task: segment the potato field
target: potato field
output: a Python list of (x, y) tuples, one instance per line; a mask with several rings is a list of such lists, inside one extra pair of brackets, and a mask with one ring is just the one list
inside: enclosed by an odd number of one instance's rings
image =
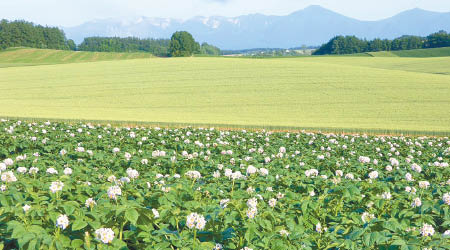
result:
[(5, 249), (292, 249), (450, 249), (450, 170), (449, 166), (450, 140), (446, 138), (350, 135), (299, 132), (239, 131), (223, 131), (211, 128), (178, 128), (114, 127), (107, 125), (55, 123), (51, 122), (35, 123), (13, 120), (1, 120), (0, 125), (0, 168), (1, 172), (0, 213), (0, 241)]

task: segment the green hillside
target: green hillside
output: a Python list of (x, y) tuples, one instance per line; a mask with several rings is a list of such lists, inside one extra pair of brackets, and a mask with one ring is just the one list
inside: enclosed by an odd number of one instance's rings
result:
[(390, 51), (370, 52), (366, 53), (368, 54), (375, 57), (446, 57), (450, 56), (450, 47), (444, 47), (442, 48), (420, 49), (410, 50)]
[(148, 53), (125, 53), (103, 52), (89, 52), (79, 51), (57, 50), (27, 48), (10, 48), (5, 50), (0, 50), (0, 67), (23, 66), (31, 65), (50, 64), (75, 63), (100, 61), (123, 60), (128, 59), (149, 58), (153, 56)]
[(192, 57), (188, 58), (159, 58), (50, 65), (30, 67), (13, 67), (0, 69), (0, 88), (3, 96), (0, 100), (0, 116), (70, 119), (158, 122), (169, 123), (244, 125), (249, 126), (285, 126), (301, 128), (347, 128), (353, 130), (368, 131), (375, 130), (450, 131), (450, 60), (446, 58), (354, 57), (317, 57), (261, 59), (207, 57)]

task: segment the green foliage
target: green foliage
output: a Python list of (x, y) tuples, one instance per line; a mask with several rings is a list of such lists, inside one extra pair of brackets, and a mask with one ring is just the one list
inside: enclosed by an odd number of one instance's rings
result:
[(0, 20), (0, 49), (5, 49), (11, 47), (27, 47), (48, 49), (69, 50), (75, 50), (75, 43), (71, 40), (67, 40), (63, 31), (58, 28), (52, 27), (44, 27), (40, 25), (34, 25), (33, 23), (24, 21), (14, 21), (10, 22), (6, 20)]
[(444, 31), (441, 31), (430, 35), (425, 38), (416, 36), (403, 36), (393, 40), (383, 39), (385, 40), (375, 39), (371, 41), (361, 40), (354, 36), (337, 36), (333, 38), (327, 43), (323, 45), (313, 53), (314, 55), (337, 54), (352, 54), (366, 52), (389, 51), (411, 50), (425, 48), (431, 48), (446, 47), (450, 46), (450, 34)]
[(432, 34), (428, 36), (425, 43), (425, 47), (428, 48), (429, 48), (450, 47), (450, 33), (448, 33), (445, 31), (441, 31)]
[(151, 53), (156, 56), (168, 56), (168, 52), (169, 44), (170, 40), (166, 39), (142, 39), (134, 37), (121, 38), (117, 37), (88, 37), (78, 46), (78, 50), (83, 51), (110, 52), (147, 52)]
[(219, 48), (209, 44), (205, 42), (206, 43), (202, 43), (200, 51), (200, 54), (209, 55), (214, 55), (216, 56), (220, 55), (221, 52)]
[(175, 57), (185, 57), (193, 55), (195, 53), (199, 53), (200, 51), (200, 46), (194, 39), (191, 34), (185, 31), (178, 31), (173, 34), (170, 41), (169, 50), (170, 56)]
[[(450, 175), (448, 147), (448, 138), (389, 136), (343, 135), (315, 133), (223, 130), (208, 128), (176, 128), (118, 127), (78, 123), (8, 121), (2, 119), (0, 126), (0, 160), (2, 164), (0, 204), (0, 249), (211, 249), (219, 244), (225, 249), (241, 249), (245, 247), (256, 249), (417, 249), (431, 248), (438, 250), (448, 249), (450, 242), (449, 228), (450, 224)], [(187, 216), (197, 212), (207, 222), (195, 229), (189, 227)], [(105, 243), (95, 232), (101, 228), (110, 229), (115, 236)], [(49, 188), (54, 180), (63, 182), (62, 190), (52, 193)], [(58, 219), (59, 215), (68, 215), (68, 226), (60, 229)], [(427, 224), (432, 225), (434, 233), (426, 236), (420, 231)], [(114, 185), (122, 192), (114, 198), (108, 191)], [(247, 213), (251, 206), (258, 211), (252, 219)], [(16, 181), (6, 181), (9, 174), (16, 176)], [(419, 206), (412, 206), (417, 197), (422, 201)], [(96, 202), (90, 206), (85, 205), (88, 198)], [(423, 185), (419, 181), (428, 181), (430, 186)], [(414, 181), (404, 178), (409, 173)], [(189, 171), (197, 171), (194, 179)], [(377, 178), (373, 177), (372, 171), (377, 171)], [(59, 173), (50, 172), (51, 167)]]

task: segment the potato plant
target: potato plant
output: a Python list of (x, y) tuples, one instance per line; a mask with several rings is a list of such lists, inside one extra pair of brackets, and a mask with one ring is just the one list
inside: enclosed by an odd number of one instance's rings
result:
[(0, 241), (4, 249), (354, 249), (450, 249), (450, 170), (449, 165), (450, 139), (444, 138), (390, 136), (340, 135), (302, 132), (236, 131), (224, 131), (211, 128), (178, 128), (113, 127), (109, 125), (73, 124), (47, 122), (33, 123), (3, 119), (0, 123)]

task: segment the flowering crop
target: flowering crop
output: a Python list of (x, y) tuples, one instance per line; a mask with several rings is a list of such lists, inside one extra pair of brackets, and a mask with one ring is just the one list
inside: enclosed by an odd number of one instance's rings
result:
[(28, 123), (17, 121), (0, 121), (0, 240), (5, 248), (112, 249), (230, 249), (443, 249), (450, 244), (450, 140), (446, 138), (388, 136), (342, 135), (311, 133), (288, 133), (261, 131), (225, 131), (201, 128), (170, 129), (137, 127), (125, 128), (87, 124), (41, 123)]

